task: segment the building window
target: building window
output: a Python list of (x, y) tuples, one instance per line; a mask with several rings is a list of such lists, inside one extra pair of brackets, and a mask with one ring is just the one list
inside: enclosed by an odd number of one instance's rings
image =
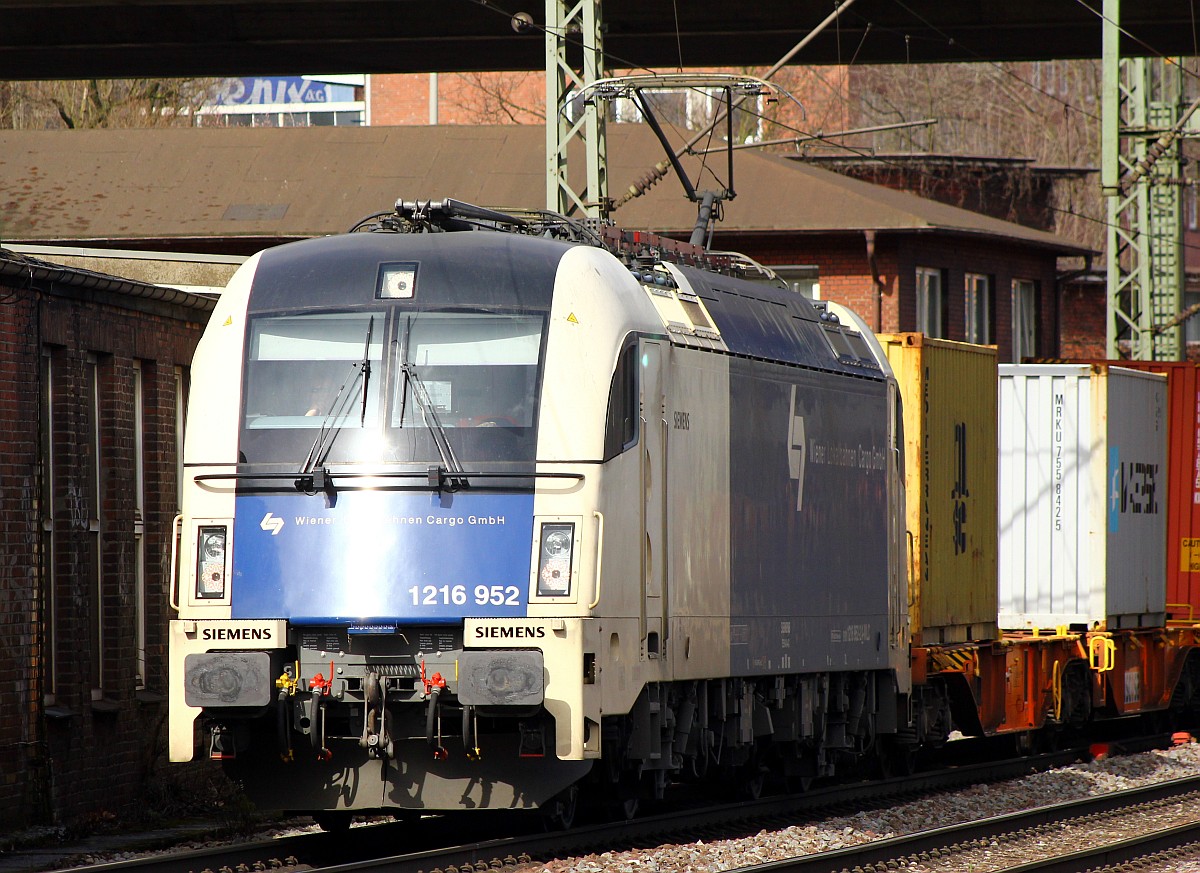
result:
[(133, 361), (134, 458), (134, 586), (136, 673), (136, 684), (138, 689), (144, 689), (147, 684), (147, 607), (145, 577), (145, 442), (145, 382), (142, 361)]
[(916, 330), (930, 337), (943, 337), (944, 318), (943, 316), (944, 298), (943, 288), (944, 284), (942, 271), (918, 266), (916, 273)]
[(773, 265), (770, 269), (781, 279), (786, 282), (790, 289), (810, 299), (820, 300), (819, 268), (814, 265)]
[(55, 448), (54, 381), (57, 377), (55, 359), (50, 349), (44, 349), (41, 356), (40, 433), (42, 464), (39, 508), (40, 522), (41, 569), (43, 589), (45, 678), (44, 703), (48, 706), (55, 705), (58, 690), (59, 659), (57, 649), (60, 636), (59, 613), (60, 596), (57, 590), (55, 522)]
[[(1184, 342), (1189, 343), (1200, 343), (1200, 315), (1194, 313), (1183, 321)], [(1200, 292), (1186, 290), (1183, 294), (1183, 304), (1185, 311), (1200, 303)]]
[(1037, 355), (1037, 282), (1025, 279), (1014, 279), (1012, 285), (1012, 315), (1013, 361), (1019, 363), (1025, 358)]
[(84, 402), (83, 409), (85, 427), (81, 438), (85, 456), (85, 474), (84, 489), (87, 519), (86, 553), (87, 580), (92, 590), (90, 667), (91, 695), (93, 701), (101, 700), (104, 690), (104, 660), (106, 652), (105, 625), (106, 602), (102, 569), (102, 519), (103, 499), (101, 490), (103, 479), (101, 452), (101, 421), (102, 411), (99, 364), (96, 356), (88, 354), (84, 364), (83, 375)]
[(1200, 229), (1200, 216), (1198, 216), (1198, 201), (1195, 183), (1193, 182), (1187, 185), (1184, 190), (1184, 198), (1188, 230), (1195, 231)]
[(992, 284), (991, 277), (983, 274), (969, 273), (965, 275), (965, 337), (967, 342), (979, 344), (991, 344), (992, 296)]

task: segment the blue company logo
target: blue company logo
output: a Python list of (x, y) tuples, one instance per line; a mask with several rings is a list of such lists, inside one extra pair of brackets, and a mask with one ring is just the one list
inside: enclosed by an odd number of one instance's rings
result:
[(1109, 465), (1110, 491), (1108, 515), (1108, 529), (1110, 533), (1117, 533), (1119, 529), (1119, 520), (1121, 504), (1121, 485), (1122, 473), (1118, 446), (1110, 445), (1109, 450)]
[(1120, 515), (1142, 516), (1156, 516), (1159, 512), (1158, 497), (1161, 491), (1158, 475), (1160, 464), (1143, 461), (1121, 461), (1117, 446), (1109, 446), (1109, 501), (1108, 512), (1109, 520), (1108, 529), (1110, 533), (1118, 532)]
[(265, 531), (269, 531), (273, 536), (277, 536), (284, 526), (284, 522), (282, 518), (275, 516), (269, 510), (263, 517), (260, 523), (260, 528)]
[(789, 419), (787, 440), (788, 450), (789, 478), (797, 481), (797, 497), (796, 508), (798, 512), (803, 510), (803, 503), (806, 455), (806, 433), (804, 416), (796, 414), (796, 406), (797, 386), (792, 384), (789, 405), (789, 409), (793, 411)]

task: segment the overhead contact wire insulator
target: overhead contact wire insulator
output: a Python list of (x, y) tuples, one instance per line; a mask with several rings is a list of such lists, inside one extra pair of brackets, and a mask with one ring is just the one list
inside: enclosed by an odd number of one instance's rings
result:
[(1200, 98), (1197, 98), (1183, 113), (1171, 128), (1163, 132), (1153, 144), (1148, 148), (1145, 157), (1123, 176), (1120, 181), (1120, 186), (1124, 189), (1136, 182), (1142, 177), (1148, 174), (1159, 159), (1183, 133), (1192, 116), (1200, 106)]
[(660, 161), (651, 170), (630, 186), (624, 194), (616, 200), (614, 208), (618, 207), (644, 194), (652, 187), (664, 178), (670, 170), (670, 163), (666, 161)]

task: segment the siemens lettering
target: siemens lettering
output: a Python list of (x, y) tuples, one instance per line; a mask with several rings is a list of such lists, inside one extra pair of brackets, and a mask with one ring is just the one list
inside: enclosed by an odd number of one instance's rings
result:
[(219, 627), (217, 628), (203, 628), (201, 635), (202, 639), (208, 641), (272, 641), (272, 630), (268, 628), (229, 628)]
[(540, 639), (545, 638), (545, 628), (538, 626), (480, 626), (475, 629), (475, 639)]

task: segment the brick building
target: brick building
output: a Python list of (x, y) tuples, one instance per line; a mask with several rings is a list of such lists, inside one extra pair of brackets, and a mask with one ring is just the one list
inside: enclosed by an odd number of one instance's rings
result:
[(544, 121), (546, 94), (545, 74), (541, 72), (479, 73), (375, 74), (366, 78), (367, 123), (372, 126), (445, 124), (485, 124), (489, 123), (538, 124)]
[(211, 298), (28, 258), (0, 248), (0, 518), (0, 557), (7, 572), (0, 574), (0, 677), (4, 715), (0, 720), (0, 831), (30, 823), (65, 822), (131, 806), (152, 763), (165, 710), (168, 573), (173, 518), (178, 509), (177, 475), (188, 364), (213, 304)]
[(1042, 230), (1054, 231), (1057, 223), (1055, 192), (1062, 182), (1075, 181), (1096, 175), (1096, 171), (1088, 168), (1043, 167), (1028, 158), (982, 157), (941, 154), (874, 153), (870, 154), (809, 155), (793, 157), (865, 181), (899, 190)]
[[(171, 521), (176, 510), (176, 464), (188, 362), (212, 306), (208, 296), (150, 285), (159, 278), (115, 279), (75, 264), (60, 266), (0, 249), (0, 477), (5, 565), (13, 571), (0, 578), (0, 680), (7, 716), (0, 720), (0, 822), (64, 819), (128, 803), (152, 760), (162, 713)], [(534, 125), (371, 128), (0, 131), (0, 238), (42, 258), (40, 244), (223, 254), (205, 269), (230, 269), (238, 256), (285, 241), (345, 231), (363, 217), (391, 208), (396, 199), (453, 197), (497, 208), (538, 207), (544, 203), (544, 130)], [(1058, 260), (1088, 255), (1087, 249), (1048, 233), (770, 155), (738, 152), (735, 189), (712, 239), (713, 248), (740, 251), (774, 268), (798, 290), (846, 303), (884, 331), (923, 330), (936, 336), (996, 343), (1002, 359), (1075, 354), (1062, 340), (1064, 291)], [(697, 211), (670, 175), (614, 213), (618, 225), (689, 237)], [(614, 197), (663, 157), (646, 125), (609, 126), (609, 181)], [(64, 209), (64, 189), (105, 208)], [(703, 186), (713, 182), (690, 157), (683, 164)]]
[[(544, 71), (401, 74), (372, 74), (364, 77), (365, 123), (371, 126), (428, 125), (544, 124), (546, 111), (546, 77)], [(851, 127), (849, 88), (850, 67), (785, 67), (774, 75), (771, 81), (788, 95), (772, 103), (762, 101), (749, 107), (757, 118), (744, 117), (739, 121), (741, 137), (752, 136), (760, 140), (796, 136), (799, 131), (816, 129), (831, 134)], [(721, 107), (715, 91), (696, 88), (681, 92), (659, 91), (650, 96), (664, 126), (695, 131)], [(609, 119), (619, 123), (641, 121), (641, 115), (628, 98), (620, 98), (605, 104)], [(763, 74), (765, 68), (688, 68), (693, 73)], [(605, 75), (618, 76), (645, 72), (613, 69)]]
[[(819, 283), (820, 296), (849, 305), (880, 331), (920, 331), (932, 336), (997, 345), (1001, 360), (1060, 355), (1062, 338), (1060, 258), (1082, 258), (1089, 250), (1057, 236), (781, 158), (759, 156), (763, 165), (755, 172), (739, 172), (738, 194), (714, 240), (716, 246), (746, 252), (789, 279), (796, 274)], [(729, 213), (744, 201), (773, 206), (735, 218)]]
[[(544, 130), (539, 125), (447, 126), (430, 127), (68, 131), (64, 132), (0, 132), (0, 190), (7, 191), (7, 210), (0, 214), (0, 236), (16, 242), (86, 244), (245, 254), (282, 241), (345, 231), (362, 217), (389, 208), (396, 199), (452, 197), (498, 208), (539, 207), (545, 203)], [(725, 202), (713, 247), (743, 252), (774, 268), (799, 289), (818, 289), (821, 296), (849, 304), (884, 331), (920, 330), (947, 338), (998, 344), (1002, 360), (1062, 355), (1060, 257), (1079, 262), (1089, 249), (1056, 235), (767, 154), (742, 151), (736, 155), (735, 199)], [(613, 213), (618, 225), (688, 237), (697, 211), (670, 175)], [(664, 157), (646, 124), (613, 124), (608, 127), (610, 192), (615, 197)], [(51, 209), (62, 188), (87, 192), (104, 210)], [(702, 189), (725, 164), (722, 156), (709, 156), (704, 174), (698, 156), (682, 162)]]

